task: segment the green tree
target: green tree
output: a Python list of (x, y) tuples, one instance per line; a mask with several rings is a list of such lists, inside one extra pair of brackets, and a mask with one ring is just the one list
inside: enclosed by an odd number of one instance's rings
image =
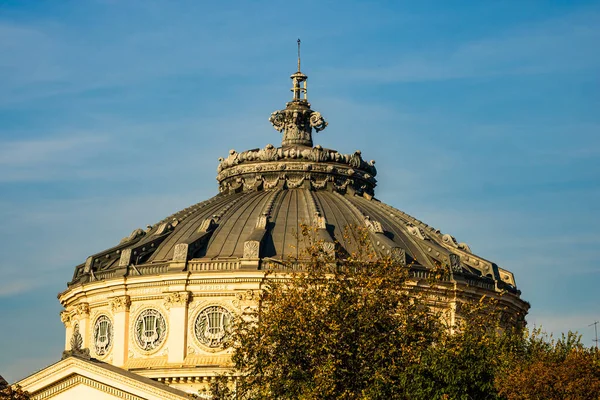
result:
[(420, 363), (420, 355), (438, 339), (443, 329), (440, 318), (406, 289), (408, 268), (392, 258), (380, 259), (365, 251), (368, 237), (368, 231), (354, 228), (359, 237), (356, 253), (348, 255), (344, 262), (334, 263), (323, 249), (322, 243), (314, 239), (310, 227), (303, 227), (302, 237), (308, 241), (308, 263), (302, 264), (302, 272), (281, 274), (273, 273), (266, 279), (259, 306), (239, 319), (233, 330), (232, 343), (234, 348), (233, 361), (240, 375), (237, 388), (239, 397), (263, 399), (380, 399), (411, 398), (406, 389), (411, 378), (409, 366)]
[[(384, 399), (439, 400), (600, 399), (600, 363), (597, 351), (582, 346), (578, 338), (572, 334), (557, 341), (548, 340), (536, 332), (529, 336), (517, 324), (503, 319), (510, 315), (497, 302), (483, 296), (479, 302), (460, 305), (460, 317), (453, 327), (445, 323), (444, 310), (431, 302), (431, 298), (409, 288), (409, 268), (394, 258), (377, 258), (369, 250), (369, 231), (352, 226), (353, 235), (345, 234), (347, 242), (356, 236), (355, 253), (336, 256), (335, 263), (311, 227), (303, 226), (301, 234), (308, 252), (301, 261), (288, 262), (281, 271), (272, 271), (267, 274), (257, 307), (248, 309), (233, 325), (229, 344), (233, 349), (234, 378), (224, 376), (214, 382), (211, 388), (214, 400), (253, 399), (320, 399), (371, 400)], [(440, 266), (431, 272), (431, 287), (438, 287), (448, 270)]]

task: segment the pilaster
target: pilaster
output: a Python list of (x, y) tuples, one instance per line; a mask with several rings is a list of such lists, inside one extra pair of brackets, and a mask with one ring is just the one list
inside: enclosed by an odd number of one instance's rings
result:
[(113, 313), (114, 325), (113, 365), (120, 367), (124, 366), (127, 360), (128, 353), (129, 333), (129, 311), (131, 303), (129, 296), (126, 295), (112, 298), (109, 303)]
[(183, 363), (186, 354), (187, 342), (187, 327), (188, 305), (190, 297), (190, 293), (186, 291), (178, 292), (168, 293), (165, 298), (165, 307), (169, 312), (168, 322), (170, 326), (169, 331), (169, 335), (167, 339), (167, 345), (169, 350), (168, 355), (168, 363)]
[(64, 310), (60, 312), (60, 316), (61, 320), (65, 326), (66, 331), (65, 334), (65, 351), (67, 351), (71, 350), (71, 348), (70, 341), (73, 334), (72, 318), (70, 313), (68, 311)]
[(79, 331), (82, 337), (83, 341), (81, 348), (85, 349), (90, 347), (90, 343), (91, 331), (89, 318), (90, 316), (90, 309), (88, 303), (81, 303), (76, 306), (75, 311), (75, 318), (77, 319), (79, 326)]

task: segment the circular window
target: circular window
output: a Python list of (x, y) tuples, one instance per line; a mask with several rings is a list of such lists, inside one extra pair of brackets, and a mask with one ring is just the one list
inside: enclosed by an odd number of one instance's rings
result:
[(142, 350), (149, 351), (153, 350), (159, 347), (166, 337), (166, 323), (164, 318), (160, 312), (154, 309), (146, 309), (139, 314), (135, 322), (135, 340), (137, 344)]
[(105, 355), (108, 351), (112, 344), (113, 340), (113, 326), (111, 321), (106, 315), (102, 315), (97, 318), (94, 327), (93, 336), (94, 334), (94, 345), (96, 354), (100, 356)]
[(194, 326), (194, 333), (199, 342), (211, 348), (216, 348), (221, 346), (228, 333), (228, 328), (231, 326), (232, 316), (225, 308), (218, 306), (212, 306), (204, 309), (197, 316)]

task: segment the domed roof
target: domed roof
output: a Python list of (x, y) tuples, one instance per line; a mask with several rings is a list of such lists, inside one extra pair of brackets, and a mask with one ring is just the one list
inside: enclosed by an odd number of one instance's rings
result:
[(85, 263), (77, 266), (69, 286), (126, 276), (149, 275), (186, 271), (197, 273), (209, 271), (234, 271), (248, 269), (267, 269), (286, 260), (301, 257), (305, 243), (300, 234), (302, 224), (313, 225), (328, 251), (339, 257), (351, 252), (357, 240), (348, 240), (344, 234), (348, 226), (362, 226), (368, 229), (371, 247), (381, 256), (392, 256), (416, 270), (431, 268), (439, 264), (450, 266), (454, 276), (461, 276), (478, 286), (489, 289), (503, 289), (518, 293), (512, 273), (472, 253), (468, 246), (375, 198), (376, 174), (375, 162), (363, 160), (361, 152), (346, 154), (313, 145), (312, 132), (325, 129), (327, 124), (320, 113), (313, 111), (306, 97), (306, 76), (299, 70), (291, 76), (293, 97), (283, 110), (275, 111), (268, 120), (284, 135), (280, 148), (269, 144), (263, 148), (240, 152), (231, 150), (226, 158), (220, 159), (217, 178), (220, 194), (182, 210), (143, 230), (137, 229), (115, 246), (89, 257)]

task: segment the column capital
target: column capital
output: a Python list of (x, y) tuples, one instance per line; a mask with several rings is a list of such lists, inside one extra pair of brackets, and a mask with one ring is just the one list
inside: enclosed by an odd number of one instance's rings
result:
[(66, 310), (62, 310), (60, 313), (60, 317), (62, 322), (65, 326), (66, 327), (71, 327), (72, 325), (72, 318), (71, 313)]
[(129, 311), (129, 308), (131, 304), (130, 296), (126, 295), (122, 296), (116, 297), (110, 299), (109, 302), (110, 307), (113, 312), (113, 313), (120, 312)]
[(89, 303), (81, 303), (76, 306), (75, 311), (76, 315), (81, 318), (85, 318), (89, 317), (90, 312)]
[(190, 292), (186, 291), (176, 292), (167, 293), (164, 299), (164, 307), (168, 310), (172, 307), (183, 307), (187, 305), (191, 297)]

